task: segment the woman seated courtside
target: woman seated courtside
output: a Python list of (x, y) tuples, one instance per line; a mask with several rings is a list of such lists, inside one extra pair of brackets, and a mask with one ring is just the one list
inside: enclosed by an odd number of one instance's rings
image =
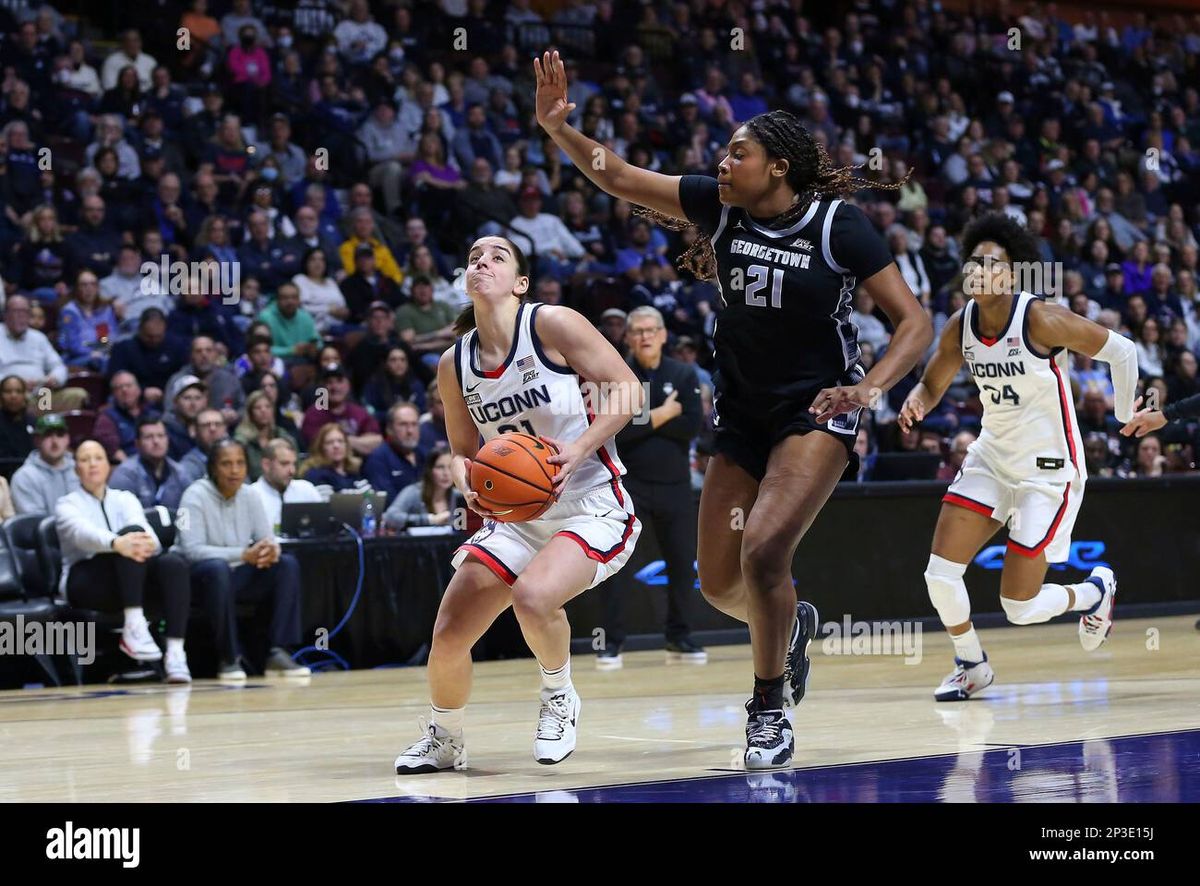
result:
[(399, 492), (384, 514), (384, 524), (393, 530), (400, 531), (416, 526), (453, 526), (456, 514), (465, 514), (462, 496), (454, 486), (451, 471), (451, 457), (449, 452), (443, 452), (426, 460), (421, 480), (406, 487)]
[(55, 507), (56, 527), (63, 558), (62, 588), (72, 606), (103, 611), (123, 610), (125, 621), (119, 648), (137, 661), (157, 661), (164, 658), (149, 629), (144, 613), (147, 597), (155, 597), (166, 615), (165, 675), (168, 683), (191, 683), (191, 677), (184, 649), (190, 601), (189, 565), (179, 553), (163, 551), (157, 535), (148, 527), (141, 502), (130, 492), (107, 487), (111, 467), (102, 444), (86, 439), (75, 451), (75, 469), (82, 487), (60, 498)]

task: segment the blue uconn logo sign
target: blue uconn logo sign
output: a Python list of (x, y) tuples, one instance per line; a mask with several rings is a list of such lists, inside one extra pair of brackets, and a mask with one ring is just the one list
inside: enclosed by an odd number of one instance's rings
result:
[[(1071, 542), (1069, 558), (1065, 562), (1048, 564), (1050, 570), (1061, 571), (1072, 568), (1088, 572), (1095, 567), (1111, 565), (1102, 557), (1107, 547), (1103, 541), (1093, 540)], [(972, 561), (981, 568), (991, 570), (999, 570), (1003, 567), (1006, 545), (992, 545), (984, 548)]]

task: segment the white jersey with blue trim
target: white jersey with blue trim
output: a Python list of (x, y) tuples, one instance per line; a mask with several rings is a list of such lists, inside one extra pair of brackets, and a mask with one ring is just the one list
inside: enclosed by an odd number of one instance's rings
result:
[(1029, 313), (1038, 296), (1024, 291), (1014, 297), (1007, 325), (993, 340), (980, 334), (977, 303), (972, 299), (965, 305), (961, 319), (961, 346), (964, 358), (978, 388), (984, 412), (980, 437), (970, 446), (995, 470), (1016, 480), (1043, 480), (1053, 483), (1068, 483), (1075, 477), (1086, 479), (1082, 442), (1074, 413), (1065, 348), (1055, 348), (1048, 354), (1035, 349), (1029, 337)]
[[(576, 440), (586, 432), (594, 418), (590, 405), (585, 399), (581, 380), (573, 369), (549, 360), (536, 334), (535, 318), (542, 305), (522, 303), (519, 308), (512, 347), (503, 363), (494, 370), (484, 371), (479, 365), (477, 331), (473, 329), (462, 336), (455, 345), (455, 367), (465, 403), (483, 439), (488, 441), (503, 433), (512, 432), (549, 437), (565, 443)], [(609, 437), (596, 451), (583, 459), (568, 480), (561, 498), (573, 498), (605, 485), (616, 485), (626, 470), (618, 458), (614, 437)]]

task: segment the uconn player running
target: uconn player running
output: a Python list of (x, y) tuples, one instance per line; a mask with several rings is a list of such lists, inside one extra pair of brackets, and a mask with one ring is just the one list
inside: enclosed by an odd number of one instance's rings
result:
[[(724, 302), (716, 328), (716, 455), (708, 465), (700, 504), (698, 558), (701, 591), (713, 606), (750, 626), (755, 685), (747, 709), (745, 766), (755, 770), (788, 765), (794, 753), (793, 725), (784, 708), (803, 698), (809, 666), (805, 651), (817, 630), (817, 612), (809, 602), (798, 602), (791, 572), (793, 553), (842, 476), (853, 451), (860, 411), (912, 369), (932, 340), (931, 322), (903, 280), (888, 250), (861, 210), (839, 198), (871, 185), (832, 165), (828, 155), (792, 114), (778, 110), (756, 116), (734, 131), (717, 176), (668, 176), (634, 166), (565, 123), (570, 110), (564, 66), (557, 53), (547, 53), (535, 62), (537, 120), (582, 172), (606, 192), (650, 209), (649, 217), (668, 227), (696, 226), (700, 234), (680, 262), (698, 277), (718, 281)], [(859, 285), (865, 287), (896, 328), (888, 350), (867, 374), (860, 367), (857, 331), (850, 319), (852, 296)]]
[(974, 221), (963, 233), (962, 248), (970, 263), (963, 290), (973, 297), (945, 325), (936, 353), (902, 407), (898, 422), (906, 431), (937, 405), (965, 359), (970, 368), (984, 407), (982, 430), (945, 495), (925, 576), (929, 595), (954, 644), (956, 668), (935, 691), (937, 701), (964, 700), (990, 686), (995, 676), (970, 620), (970, 604), (962, 575), (979, 549), (1007, 522), (1010, 529), (1001, 583), (1001, 603), (1010, 622), (1021, 625), (1044, 622), (1068, 611), (1082, 611), (1078, 632), (1084, 650), (1098, 649), (1111, 630), (1116, 583), (1112, 569), (1097, 566), (1086, 581), (1069, 585), (1043, 583), (1048, 563), (1067, 560), (1072, 528), (1083, 497), (1086, 473), (1067, 369), (1067, 351), (1082, 352), (1110, 365), (1118, 420), (1130, 421), (1138, 372), (1135, 345), (1119, 335), (1028, 292), (1013, 293), (1013, 264), (1040, 261), (1035, 241), (1025, 229), (1003, 215), (991, 214)]
[[(471, 649), (500, 614), (511, 605), (528, 644), (541, 666), (541, 701), (533, 753), (539, 763), (559, 763), (575, 749), (580, 700), (570, 680), (570, 628), (563, 607), (566, 602), (618, 571), (629, 559), (641, 529), (620, 479), (625, 470), (617, 458), (613, 437), (641, 407), (641, 386), (619, 354), (583, 316), (565, 307), (526, 303), (530, 282), (527, 260), (515, 244), (501, 236), (477, 239), (467, 255), (466, 286), (471, 302), (454, 327), (462, 338), (440, 358), (437, 384), (444, 402), (454, 481), (470, 507), (486, 517), (469, 485), (470, 460), (481, 442), (511, 431), (540, 436), (558, 445), (557, 501), (537, 520), (508, 524), (486, 520), (483, 528), (457, 550), (452, 561), (456, 571), (440, 603), (428, 665), (432, 712), (423, 737), (395, 759), (397, 774), (429, 772), (465, 765), (463, 722), (472, 680)], [(626, 403), (608, 402), (597, 416), (580, 388), (584, 380), (605, 389), (631, 392)]]

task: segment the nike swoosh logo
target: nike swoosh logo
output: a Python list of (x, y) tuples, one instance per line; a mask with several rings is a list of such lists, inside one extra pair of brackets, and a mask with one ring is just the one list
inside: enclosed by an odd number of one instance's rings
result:
[(469, 393), (474, 391), (482, 383), (478, 383), (474, 386), (468, 385), (465, 386), (465, 391)]

